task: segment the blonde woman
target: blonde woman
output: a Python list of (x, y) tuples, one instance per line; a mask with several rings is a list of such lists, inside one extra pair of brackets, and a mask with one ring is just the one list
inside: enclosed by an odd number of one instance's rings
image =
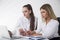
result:
[(58, 37), (59, 36), (58, 33), (58, 26), (59, 24), (54, 13), (52, 8), (51, 5), (47, 4), (43, 4), (45, 5), (42, 5), (40, 9), (42, 17), (43, 24), (39, 26), (38, 27), (35, 34), (32, 35), (36, 35), (34, 36), (39, 35), (42, 37), (50, 39), (54, 37)]

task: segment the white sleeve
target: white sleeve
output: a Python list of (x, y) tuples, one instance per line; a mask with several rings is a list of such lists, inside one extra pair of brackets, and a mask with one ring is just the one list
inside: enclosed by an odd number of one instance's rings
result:
[(53, 21), (55, 22), (50, 23), (47, 27), (42, 33), (42, 37), (46, 38), (50, 38), (52, 36), (56, 33), (58, 32), (58, 27), (59, 23), (57, 21)]
[(36, 31), (35, 29), (36, 34), (37, 33), (40, 33), (41, 32), (41, 28), (39, 26)]
[(37, 30), (38, 22), (38, 18), (35, 17), (35, 25), (34, 30)]
[(16, 27), (20, 28), (24, 28), (22, 27), (23, 25), (23, 21), (22, 20), (24, 19), (20, 18), (17, 23)]
[(40, 24), (38, 19), (38, 21), (37, 30), (35, 30), (36, 33), (40, 33), (42, 29), (41, 26), (42, 28), (42, 23), (40, 21)]
[(22, 19), (20, 18), (17, 23), (15, 28), (13, 32), (12, 32), (14, 36), (16, 33), (17, 33), (20, 28), (24, 28), (22, 26)]

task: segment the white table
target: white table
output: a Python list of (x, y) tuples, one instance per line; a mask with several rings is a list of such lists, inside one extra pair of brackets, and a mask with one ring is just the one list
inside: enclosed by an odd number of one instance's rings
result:
[[(11, 39), (14, 40), (32, 40), (34, 39), (28, 39), (23, 38), (19, 39)], [(50, 40), (48, 39), (38, 39), (40, 40)], [(33, 40), (37, 40), (37, 39), (36, 39)]]
[[(33, 39), (24, 38), (20, 38), (16, 39), (15, 37), (15, 39), (13, 38), (7, 39), (9, 38), (0, 38), (0, 40), (33, 40)], [(50, 40), (48, 39), (39, 39), (42, 40)], [(36, 37), (34, 40), (37, 40)]]

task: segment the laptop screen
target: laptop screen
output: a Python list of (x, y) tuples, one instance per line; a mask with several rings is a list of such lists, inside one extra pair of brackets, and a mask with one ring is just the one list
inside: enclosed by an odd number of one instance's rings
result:
[(8, 30), (6, 26), (0, 26), (0, 37), (3, 37), (10, 38), (10, 36), (8, 32)]

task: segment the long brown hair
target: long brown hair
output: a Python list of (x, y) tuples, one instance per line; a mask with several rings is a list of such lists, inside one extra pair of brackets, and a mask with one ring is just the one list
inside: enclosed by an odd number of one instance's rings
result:
[(34, 14), (32, 8), (30, 4), (26, 4), (28, 5), (24, 5), (23, 7), (27, 7), (28, 10), (31, 10), (30, 17), (31, 18), (30, 23), (30, 30), (33, 31), (35, 26), (35, 19)]

